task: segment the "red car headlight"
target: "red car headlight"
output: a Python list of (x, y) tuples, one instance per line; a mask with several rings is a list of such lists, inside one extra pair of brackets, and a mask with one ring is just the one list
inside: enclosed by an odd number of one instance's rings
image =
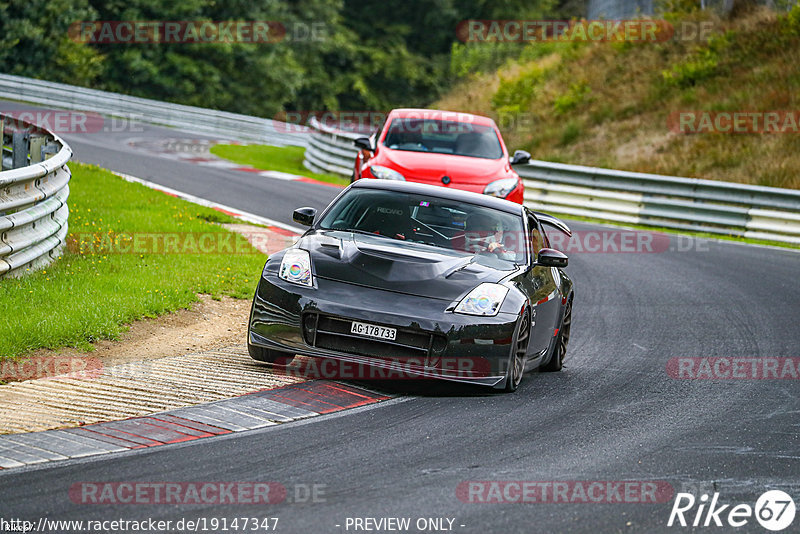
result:
[(502, 198), (506, 198), (517, 186), (518, 182), (517, 178), (512, 177), (493, 181), (487, 185), (483, 192), (485, 194)]
[(405, 181), (405, 177), (400, 173), (392, 169), (385, 167), (377, 165), (372, 165), (369, 169), (373, 176), (378, 179), (391, 180)]

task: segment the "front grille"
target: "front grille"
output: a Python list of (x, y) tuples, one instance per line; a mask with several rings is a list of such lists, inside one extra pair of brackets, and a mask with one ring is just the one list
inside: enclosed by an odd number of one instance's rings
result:
[(304, 315), (302, 323), (303, 327), (303, 335), (307, 344), (315, 347), (352, 354), (391, 359), (418, 358), (424, 358), (430, 355), (432, 346), (441, 347), (445, 346), (440, 337), (428, 332), (397, 328), (397, 335), (395, 340), (384, 340), (361, 337), (350, 333), (352, 319), (346, 319), (314, 313), (309, 313)]

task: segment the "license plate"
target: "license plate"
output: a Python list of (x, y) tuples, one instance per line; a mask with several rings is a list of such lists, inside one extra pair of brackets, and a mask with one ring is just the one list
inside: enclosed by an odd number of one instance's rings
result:
[(395, 340), (397, 332), (396, 329), (358, 322), (352, 322), (351, 333), (361, 336), (390, 340)]

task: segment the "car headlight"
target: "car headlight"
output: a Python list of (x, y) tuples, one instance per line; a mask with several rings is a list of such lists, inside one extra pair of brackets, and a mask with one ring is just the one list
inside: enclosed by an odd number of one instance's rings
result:
[(517, 178), (506, 178), (494, 181), (488, 184), (484, 190), (484, 194), (490, 195), (502, 198), (506, 198), (517, 186), (518, 182)]
[(289, 249), (284, 255), (280, 266), (279, 273), (280, 278), (289, 282), (307, 286), (312, 286), (312, 276), (310, 255), (307, 251), (300, 249)]
[(497, 314), (508, 292), (508, 288), (499, 284), (491, 283), (482, 283), (471, 291), (468, 295), (463, 298), (454, 311), (462, 314), (486, 316), (493, 316)]
[(371, 174), (379, 179), (390, 180), (405, 181), (405, 177), (400, 173), (392, 169), (378, 165), (374, 165), (370, 167)]

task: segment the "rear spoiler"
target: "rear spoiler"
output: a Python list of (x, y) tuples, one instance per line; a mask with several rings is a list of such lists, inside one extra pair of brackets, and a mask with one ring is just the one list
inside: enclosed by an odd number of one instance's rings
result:
[(539, 221), (541, 223), (552, 227), (560, 231), (570, 237), (572, 236), (572, 232), (568, 226), (564, 222), (557, 218), (547, 214), (535, 211), (531, 213), (533, 213)]

